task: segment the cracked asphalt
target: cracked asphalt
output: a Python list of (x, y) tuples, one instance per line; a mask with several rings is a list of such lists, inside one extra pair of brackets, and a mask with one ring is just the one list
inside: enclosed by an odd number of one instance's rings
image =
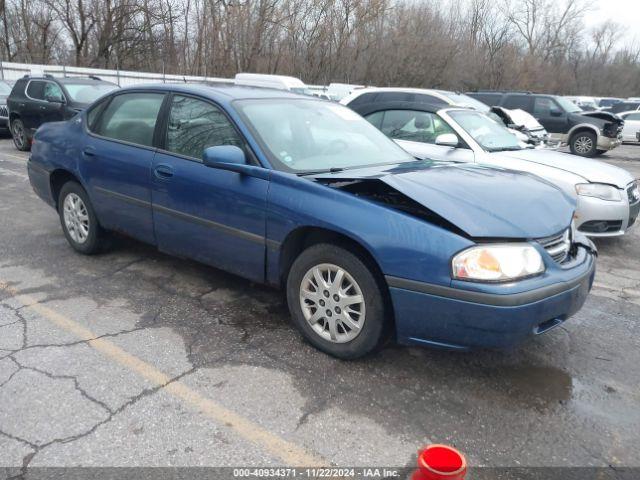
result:
[[(600, 253), (595, 287), (583, 310), (563, 326), (514, 350), (459, 353), (391, 346), (372, 357), (354, 362), (337, 361), (308, 346), (290, 325), (283, 294), (197, 263), (160, 254), (150, 246), (119, 238), (108, 252), (91, 258), (74, 253), (64, 239), (56, 213), (33, 194), (25, 172), (26, 154), (16, 151), (8, 138), (0, 141), (0, 466), (18, 468), (44, 466), (259, 466), (303, 464), (412, 466), (419, 446), (432, 442), (452, 444), (465, 453), (472, 466), (640, 466), (640, 228), (623, 238), (597, 241)], [(625, 145), (602, 159), (623, 166), (640, 178), (640, 145)]]

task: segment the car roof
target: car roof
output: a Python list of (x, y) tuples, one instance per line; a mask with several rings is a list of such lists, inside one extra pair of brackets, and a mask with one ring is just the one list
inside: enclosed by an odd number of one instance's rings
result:
[(420, 111), (430, 113), (436, 113), (442, 110), (449, 110), (453, 109), (470, 110), (470, 109), (463, 107), (458, 107), (450, 105), (435, 105), (427, 103), (419, 102), (391, 101), (393, 102), (368, 102), (360, 105), (356, 105), (349, 107), (361, 115), (367, 115), (378, 111), (397, 110), (407, 110)]
[(42, 79), (49, 80), (55, 80), (62, 84), (94, 84), (99, 83), (116, 85), (115, 83), (96, 78), (74, 77), (59, 77), (49, 78), (45, 77)]
[(161, 83), (159, 84), (152, 84), (136, 85), (124, 88), (118, 91), (119, 93), (131, 90), (163, 90), (189, 94), (189, 93), (207, 97), (214, 100), (229, 102), (238, 99), (274, 99), (276, 98), (303, 99), (319, 101), (325, 101), (316, 97), (298, 94), (284, 90), (262, 87), (227, 84), (214, 85), (208, 84), (199, 84), (183, 83), (167, 84)]

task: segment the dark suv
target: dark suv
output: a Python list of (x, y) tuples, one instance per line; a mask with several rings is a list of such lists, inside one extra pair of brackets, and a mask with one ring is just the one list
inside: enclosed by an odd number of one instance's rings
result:
[(31, 140), (37, 128), (44, 123), (48, 122), (66, 120), (72, 117), (103, 95), (119, 87), (115, 84), (101, 80), (97, 77), (79, 78), (55, 78), (51, 75), (37, 76), (26, 75), (16, 82), (7, 100), (7, 104), (9, 112), (9, 126), (16, 148), (23, 151), (29, 151), (31, 144)]
[(524, 92), (509, 92), (481, 91), (468, 93), (468, 95), (490, 106), (498, 106), (508, 109), (521, 109), (533, 115), (544, 127), (549, 132), (551, 140), (570, 147), (572, 154), (588, 157), (592, 157), (615, 148), (622, 143), (622, 132), (624, 121), (618, 116), (608, 112), (596, 111), (586, 113), (573, 103), (565, 98), (559, 96)]

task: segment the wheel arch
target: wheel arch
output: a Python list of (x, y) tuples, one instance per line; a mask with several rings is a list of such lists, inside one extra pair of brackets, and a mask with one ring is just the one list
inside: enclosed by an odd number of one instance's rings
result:
[(64, 184), (70, 181), (74, 181), (84, 187), (79, 179), (71, 172), (65, 169), (60, 169), (60, 168), (52, 171), (49, 178), (50, 189), (53, 201), (56, 209), (58, 208), (58, 203), (60, 192)]
[(310, 226), (300, 226), (288, 233), (281, 245), (279, 250), (278, 277), (278, 287), (283, 288), (286, 284), (287, 277), (293, 263), (300, 253), (311, 246), (323, 243), (329, 243), (346, 249), (358, 257), (369, 267), (377, 281), (382, 292), (386, 315), (390, 320), (392, 327), (391, 331), (395, 331), (395, 316), (389, 288), (381, 268), (371, 251), (357, 239), (338, 231), (322, 227)]
[(593, 133), (598, 137), (600, 133), (598, 127), (592, 124), (581, 124), (574, 126), (568, 133), (568, 138), (570, 143), (574, 136), (580, 133), (585, 132)]

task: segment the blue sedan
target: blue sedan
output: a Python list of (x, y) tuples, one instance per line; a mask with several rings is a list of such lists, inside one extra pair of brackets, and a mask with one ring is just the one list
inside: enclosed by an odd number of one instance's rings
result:
[(189, 257), (246, 278), (284, 288), (293, 321), (310, 344), (338, 358), (355, 358), (369, 353), (394, 334), (399, 342), (456, 349), (509, 346), (556, 327), (581, 308), (591, 287), (595, 269), (595, 250), (591, 242), (572, 228), (574, 202), (550, 184), (530, 175), (466, 164), (459, 165), (414, 159), (354, 112), (341, 105), (270, 89), (181, 85), (160, 85), (123, 89), (106, 96), (69, 121), (45, 124), (37, 131), (27, 169), (35, 192), (58, 211), (64, 233), (72, 248), (84, 254), (98, 253), (108, 232), (120, 232), (172, 254)]

